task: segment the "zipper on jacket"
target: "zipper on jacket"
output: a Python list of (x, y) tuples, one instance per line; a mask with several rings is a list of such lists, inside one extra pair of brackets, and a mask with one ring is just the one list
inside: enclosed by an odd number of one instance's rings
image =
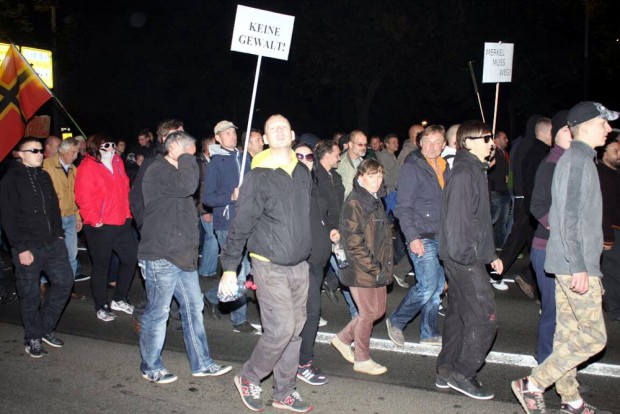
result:
[(47, 214), (46, 208), (45, 197), (46, 196), (41, 187), (39, 180), (37, 180), (37, 185), (41, 194), (43, 213), (46, 219), (46, 222), (48, 226), (48, 234), (51, 235), (52, 233), (51, 227), (51, 223), (49, 222), (49, 218)]

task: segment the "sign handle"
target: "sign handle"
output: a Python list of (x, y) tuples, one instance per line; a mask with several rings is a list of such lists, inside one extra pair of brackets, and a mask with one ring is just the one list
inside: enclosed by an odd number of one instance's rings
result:
[(250, 108), (247, 126), (246, 131), (246, 136), (244, 144), (244, 148), (241, 166), (240, 171), (239, 183), (239, 187), (242, 185), (243, 181), (246, 162), (247, 158), (248, 146), (253, 116), (258, 82), (261, 64), (262, 59), (262, 55), (258, 55), (254, 82)]
[(495, 100), (494, 111), (493, 124), (492, 131), (493, 135), (495, 135), (496, 127), (497, 116), (498, 104), (499, 90), (500, 82), (496, 83), (496, 89)]
[(486, 123), (483, 109), (481, 101), (480, 95), (477, 84), (472, 63), (472, 61), (469, 61), (468, 63), (472, 80), (475, 92), (476, 93), (483, 122), (485, 122)]

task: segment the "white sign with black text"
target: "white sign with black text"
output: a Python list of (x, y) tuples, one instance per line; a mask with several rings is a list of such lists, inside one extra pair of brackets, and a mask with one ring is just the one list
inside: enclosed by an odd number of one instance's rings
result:
[(514, 44), (510, 43), (485, 43), (483, 73), (483, 83), (491, 83), (512, 82), (513, 53), (514, 49)]
[(232, 39), (231, 50), (239, 52), (274, 58), (282, 60), (288, 60), (295, 17), (291, 16), (238, 5)]

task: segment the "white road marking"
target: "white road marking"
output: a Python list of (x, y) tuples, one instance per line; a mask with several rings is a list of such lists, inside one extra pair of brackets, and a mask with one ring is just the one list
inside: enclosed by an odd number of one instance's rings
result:
[[(394, 352), (411, 355), (420, 355), (437, 357), (440, 350), (440, 346), (435, 346), (409, 342), (406, 342), (404, 347), (398, 347), (389, 340), (371, 338), (370, 348), (376, 350)], [(533, 356), (500, 352), (491, 352), (487, 357), (486, 362), (489, 363), (533, 368), (537, 363)], [(611, 364), (595, 363), (578, 372), (585, 374), (615, 378), (620, 378), (620, 366)], [(316, 342), (328, 345), (335, 334), (318, 332)]]

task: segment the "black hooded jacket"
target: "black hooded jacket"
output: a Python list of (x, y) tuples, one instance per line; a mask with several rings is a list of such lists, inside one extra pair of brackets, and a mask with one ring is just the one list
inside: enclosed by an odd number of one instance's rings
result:
[(64, 236), (58, 199), (49, 174), (39, 167), (27, 167), (20, 163), (14, 163), (3, 179), (0, 188), (0, 208), (2, 219), (2, 225), (9, 241), (18, 254), (53, 241)]
[(535, 128), (537, 121), (542, 117), (539, 115), (533, 115), (527, 121), (525, 134), (520, 140), (520, 142), (514, 142), (510, 156), (511, 158), (511, 169), (513, 173), (513, 192), (516, 197), (520, 197), (524, 196), (522, 171), (523, 167), (523, 160), (525, 159), (526, 155), (532, 146), (536, 138), (535, 133)]

